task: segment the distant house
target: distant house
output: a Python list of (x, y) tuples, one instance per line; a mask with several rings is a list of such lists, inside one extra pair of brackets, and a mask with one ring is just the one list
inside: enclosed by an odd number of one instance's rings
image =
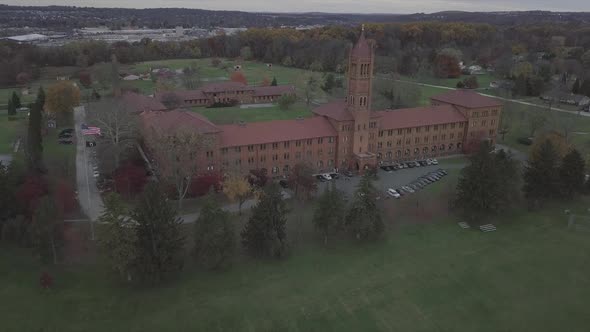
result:
[(468, 68), (470, 75), (480, 75), (485, 74), (485, 70), (479, 65), (471, 65), (473, 66), (469, 66)]
[(561, 91), (554, 91), (547, 93), (540, 96), (541, 99), (547, 101), (557, 102), (570, 105), (579, 106), (585, 106), (590, 105), (590, 97), (583, 95), (569, 93)]
[(131, 75), (127, 75), (123, 77), (123, 80), (126, 81), (134, 81), (140, 79), (140, 76), (135, 75), (133, 74), (129, 74)]

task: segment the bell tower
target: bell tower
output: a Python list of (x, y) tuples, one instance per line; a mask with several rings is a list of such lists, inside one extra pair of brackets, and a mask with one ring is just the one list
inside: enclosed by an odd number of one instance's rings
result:
[[(348, 66), (348, 94), (346, 99), (348, 112), (353, 115), (354, 121), (354, 134), (352, 151), (357, 161), (357, 167), (363, 168), (370, 163), (374, 163), (375, 156), (369, 150), (369, 139), (371, 112), (371, 102), (372, 78), (374, 59), (374, 54), (373, 49), (366, 39), (363, 25), (360, 37), (350, 52)], [(369, 160), (364, 159), (373, 159), (373, 161)]]

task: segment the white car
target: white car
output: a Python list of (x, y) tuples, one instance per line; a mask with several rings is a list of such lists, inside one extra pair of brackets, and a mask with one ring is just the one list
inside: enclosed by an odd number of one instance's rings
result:
[(100, 176), (100, 173), (98, 171), (94, 171), (93, 174), (94, 177), (96, 178)]
[(433, 166), (434, 165), (438, 165), (439, 164), (437, 160), (438, 159), (434, 159), (434, 157), (431, 161)]
[(395, 190), (390, 188), (390, 189), (387, 190), (387, 194), (392, 197), (398, 199), (402, 198), (401, 197), (401, 195)]
[(407, 192), (411, 193), (415, 193), (415, 192), (411, 187), (407, 186), (403, 186), (402, 189), (405, 189)]
[(329, 181), (333, 180), (332, 179), (332, 178), (330, 174), (326, 173), (320, 175), (326, 180)]

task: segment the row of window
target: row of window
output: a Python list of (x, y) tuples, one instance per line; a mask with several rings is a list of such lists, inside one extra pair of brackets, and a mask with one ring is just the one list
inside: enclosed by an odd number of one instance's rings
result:
[[(431, 127), (433, 131), (444, 130), (448, 129), (446, 128), (455, 129), (456, 127), (461, 128), (465, 127), (464, 126), (464, 122), (458, 122), (460, 123), (455, 123), (427, 126), (413, 128), (397, 129), (397, 134), (400, 135), (406, 134), (419, 133), (423, 130), (430, 133)], [(384, 130), (379, 131), (378, 136), (381, 137), (385, 136), (385, 133), (387, 133), (387, 136), (392, 136), (396, 130), (391, 129), (386, 131)]]
[[(420, 155), (421, 153), (424, 155), (428, 154), (429, 152), (433, 153), (439, 151), (452, 151), (459, 150), (463, 147), (461, 143), (454, 144), (452, 143), (447, 145), (446, 144), (436, 145), (431, 146), (433, 147), (415, 148), (413, 151), (413, 155), (416, 156)], [(403, 156), (408, 156), (412, 155), (412, 152), (409, 148), (404, 150), (406, 151), (398, 150), (395, 153), (396, 158), (401, 158), (403, 153)], [(390, 151), (385, 154), (386, 159), (392, 159), (393, 155), (393, 151)], [(376, 154), (378, 159), (382, 159), (384, 155), (380, 152)]]
[[(427, 136), (423, 138), (417, 137), (414, 138), (414, 144), (420, 144), (422, 140), (423, 143), (428, 143), (431, 137)], [(441, 142), (447, 139), (447, 134), (443, 134), (439, 136), (435, 135), (432, 136), (432, 141), (436, 141), (440, 138)], [(379, 149), (383, 148), (383, 144), (386, 143), (387, 147), (392, 147), (393, 145), (393, 141), (389, 141), (385, 142), (378, 142), (377, 144), (377, 148)], [(455, 133), (451, 133), (448, 135), (448, 139), (455, 139)], [(412, 143), (412, 141), (410, 137), (405, 140), (405, 144), (408, 145)], [(463, 132), (458, 132), (456, 138), (461, 139), (463, 135)], [(396, 143), (397, 147), (398, 146), (402, 145), (402, 139), (398, 139)]]
[[(266, 150), (269, 144), (273, 150), (279, 149), (279, 146), (283, 145), (283, 148), (289, 148), (292, 141), (286, 141), (281, 143), (273, 143), (256, 145), (252, 145), (244, 146), (250, 152), (254, 152), (257, 145), (259, 150)], [(303, 140), (294, 141), (296, 147), (300, 147), (304, 144)], [(324, 137), (316, 138), (317, 144), (324, 144)], [(306, 145), (312, 145), (315, 139), (306, 139), (305, 142)], [(243, 146), (239, 146), (232, 148), (236, 152), (241, 152)], [(334, 137), (326, 137), (328, 143), (334, 143)], [(229, 152), (229, 148), (222, 148), (221, 150), (222, 154), (226, 154)]]
[[(471, 123), (471, 127), (477, 127), (478, 125), (478, 121), (474, 120), (472, 120)], [(480, 125), (480, 126), (485, 127), (487, 124), (487, 120), (481, 120)], [(491, 119), (493, 120), (490, 120), (490, 126), (494, 126), (496, 122), (495, 119)]]
[[(256, 158), (254, 157), (247, 157), (247, 164), (256, 164)], [(287, 152), (282, 154), (282, 160), (290, 160), (291, 154)], [(302, 158), (303, 154), (302, 152), (295, 152), (294, 156), (297, 161)], [(310, 158), (314, 156), (311, 150), (307, 150), (305, 154), (305, 158)], [(278, 161), (280, 158), (279, 154), (273, 154), (270, 158), (274, 161)], [(266, 162), (267, 158), (266, 154), (259, 157), (261, 162)], [(323, 150), (319, 149), (321, 150), (317, 150), (317, 156), (321, 157), (324, 155)], [(330, 156), (334, 154), (334, 149), (330, 148), (326, 154)], [(241, 165), (242, 162), (241, 159), (236, 159), (234, 162), (235, 165)], [(228, 163), (226, 160), (224, 163)]]
[[(480, 111), (475, 111), (472, 113), (472, 117), (485, 117), (489, 116), (489, 112), (488, 111), (478, 112)], [(496, 108), (494, 111), (493, 109), (491, 113), (493, 117), (498, 115), (498, 111)]]

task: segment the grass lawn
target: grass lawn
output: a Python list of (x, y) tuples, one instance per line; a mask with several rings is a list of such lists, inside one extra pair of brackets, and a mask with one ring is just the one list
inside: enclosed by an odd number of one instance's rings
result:
[(192, 111), (200, 113), (216, 124), (228, 124), (235, 123), (240, 121), (251, 122), (278, 120), (294, 119), (298, 117), (308, 117), (312, 116), (310, 109), (303, 103), (296, 103), (288, 110), (282, 110), (276, 105), (271, 107), (249, 108), (232, 107), (220, 108), (210, 108), (196, 107), (191, 109)]
[(53, 177), (59, 177), (69, 179), (74, 183), (76, 174), (75, 164), (76, 152), (76, 143), (69, 145), (63, 145), (58, 143), (57, 136), (60, 131), (67, 128), (73, 128), (73, 126), (66, 126), (55, 129), (50, 129), (47, 134), (43, 138), (43, 158), (50, 175)]
[(16, 139), (18, 134), (24, 126), (26, 118), (21, 116), (16, 120), (10, 121), (6, 114), (0, 114), (0, 154), (9, 154), (13, 152), (13, 144)]
[(250, 85), (254, 85), (261, 84), (265, 77), (271, 80), (276, 77), (279, 84), (293, 84), (301, 74), (306, 73), (306, 70), (281, 66), (276, 64), (269, 68), (266, 64), (252, 61), (243, 61), (239, 62), (229, 59), (222, 59), (221, 65), (217, 67), (211, 66), (211, 58), (206, 58), (202, 59), (178, 59), (143, 62), (129, 66), (130, 71), (136, 73), (146, 73), (150, 68), (167, 67), (171, 69), (182, 69), (195, 63), (199, 68), (202, 79), (213, 81), (228, 80), (233, 70), (234, 65), (240, 64), (242, 67), (242, 71), (246, 77)]
[[(454, 218), (426, 224), (403, 224), (398, 220), (387, 220), (390, 231), (385, 241), (364, 245), (354, 244), (350, 240), (333, 241), (328, 248), (320, 246), (321, 240), (294, 245), (292, 256), (282, 261), (242, 259), (228, 272), (205, 272), (189, 266), (180, 278), (158, 287), (128, 287), (115, 282), (100, 265), (60, 266), (54, 270), (55, 289), (42, 291), (38, 284), (39, 273), (44, 270), (29, 253), (5, 248), (0, 252), (0, 297), (5, 305), (0, 313), (4, 331), (178, 331), (488, 331), (585, 331), (590, 322), (587, 309), (590, 304), (590, 248), (589, 233), (567, 231), (563, 206), (546, 206), (544, 210), (529, 214), (522, 210), (511, 212), (495, 222), (498, 226), (498, 232), (484, 234), (478, 231), (459, 229)], [(566, 206), (584, 212), (588, 201)]]

